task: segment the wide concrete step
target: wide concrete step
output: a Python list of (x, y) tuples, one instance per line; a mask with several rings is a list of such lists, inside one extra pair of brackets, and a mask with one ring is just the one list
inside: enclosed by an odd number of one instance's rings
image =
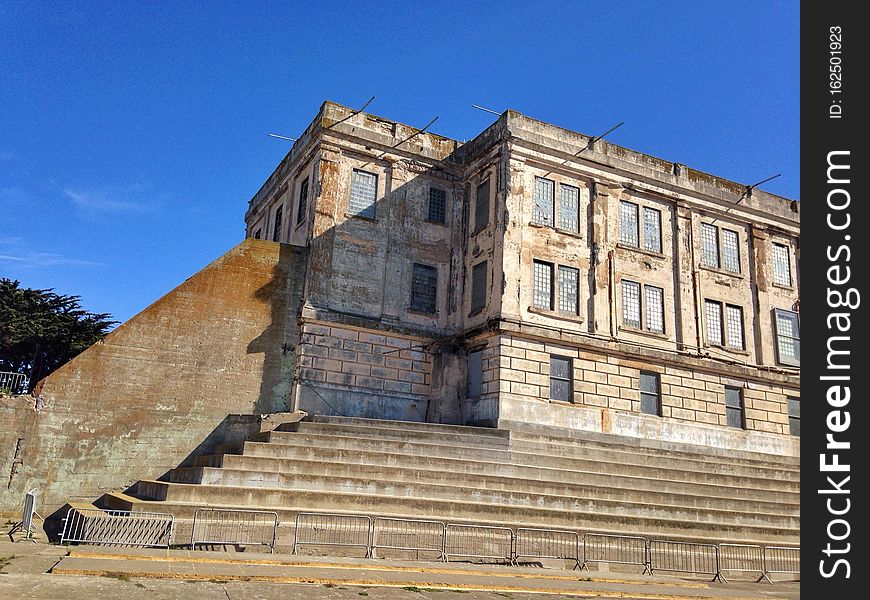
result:
[[(605, 460), (599, 455), (591, 455), (585, 458), (556, 456), (492, 448), (469, 447), (400, 441), (387, 441), (348, 437), (273, 431), (268, 433), (268, 442), (248, 442), (219, 446), (216, 453), (242, 454), (254, 456), (270, 456), (276, 458), (312, 458), (318, 454), (329, 455), (336, 461), (352, 460), (355, 455), (375, 453), (414, 457), (432, 462), (443, 459), (474, 460), (495, 465), (517, 465), (531, 467), (545, 467), (571, 471), (602, 472), (620, 475), (655, 476), (667, 480), (715, 483), (721, 482), (723, 477), (734, 478), (753, 488), (798, 492), (799, 484), (794, 477), (771, 477), (769, 472), (760, 474), (749, 469), (703, 471), (670, 465), (649, 464), (641, 454), (621, 461)], [(208, 466), (199, 461), (195, 466)]]
[(378, 465), (357, 465), (342, 469), (340, 464), (326, 470), (323, 463), (311, 462), (298, 466), (293, 473), (201, 467), (177, 469), (170, 474), (170, 483), (177, 483), (281, 489), (314, 489), (326, 491), (345, 491), (349, 489), (362, 489), (379, 493), (388, 493), (402, 488), (407, 495), (449, 499), (465, 497), (471, 487), (492, 492), (522, 493), (533, 492), (538, 495), (578, 498), (590, 501), (644, 502), (665, 508), (673, 506), (735, 512), (750, 512), (793, 517), (799, 516), (799, 505), (753, 499), (741, 499), (727, 494), (728, 489), (717, 490), (721, 495), (687, 493), (681, 485), (641, 490), (611, 485), (584, 485), (538, 481), (500, 476), (477, 476), (465, 478), (433, 471), (415, 471), (385, 468)]
[(396, 425), (380, 424), (389, 422), (376, 421), (372, 424), (323, 423), (303, 421), (296, 423), (285, 423), (278, 426), (275, 431), (347, 436), (371, 439), (398, 440), (443, 444), (456, 444), (462, 446), (476, 446), (506, 448), (510, 442), (510, 431), (484, 428), (482, 433), (476, 431), (466, 432), (443, 431), (435, 429), (418, 429), (404, 426), (404, 422), (395, 422)]
[(338, 425), (352, 425), (370, 427), (380, 427), (432, 433), (448, 433), (481, 436), (489, 436), (497, 438), (509, 438), (510, 434), (509, 430), (484, 427), (453, 425), (407, 421), (400, 421), (354, 417), (328, 416), (308, 416), (301, 423), (314, 423)]
[(456, 494), (444, 494), (444, 487), (391, 482), (372, 482), (362, 479), (347, 479), (337, 482), (327, 477), (317, 478), (300, 478), (295, 489), (198, 485), (145, 480), (138, 482), (135, 495), (144, 499), (208, 503), (217, 501), (245, 505), (293, 506), (297, 494), (319, 494), (323, 503), (331, 503), (333, 497), (391, 498), (391, 502), (403, 502), (413, 505), (435, 501), (452, 502), (469, 502), (497, 507), (512, 506), (520, 508), (539, 507), (611, 517), (629, 514), (636, 518), (700, 522), (737, 526), (794, 528), (798, 526), (798, 517), (757, 511), (748, 513), (731, 510), (672, 505), (662, 506), (646, 502), (641, 498), (631, 501), (550, 495), (532, 492), (457, 488)]
[[(661, 473), (645, 470), (639, 475), (627, 475), (597, 471), (578, 471), (507, 464), (494, 464), (475, 460), (443, 459), (433, 463), (429, 458), (383, 453), (357, 453), (340, 457), (331, 452), (326, 454), (313, 449), (302, 456), (291, 458), (278, 458), (244, 455), (224, 455), (200, 457), (195, 462), (198, 467), (213, 467), (250, 472), (311, 473), (342, 475), (365, 473), (370, 476), (383, 472), (393, 478), (403, 478), (433, 482), (448, 481), (462, 481), (471, 486), (482, 478), (512, 478), (526, 481), (527, 485), (550, 484), (567, 484), (605, 486), (634, 491), (663, 491), (675, 489), (687, 494), (779, 503), (785, 506), (798, 506), (800, 498), (799, 492), (751, 487), (758, 482), (739, 478), (710, 477), (710, 482), (691, 482), (684, 479), (664, 479)], [(197, 483), (194, 467), (189, 470), (175, 470), (170, 473), (171, 481)]]
[[(513, 526), (564, 528), (578, 530), (706, 540), (776, 544), (796, 543), (799, 538), (799, 525), (796, 519), (788, 519), (787, 523), (769, 524), (750, 522), (730, 515), (678, 514), (667, 511), (663, 517), (637, 511), (634, 506), (624, 506), (619, 510), (608, 510), (595, 503), (577, 503), (571, 511), (560, 506), (493, 504), (489, 499), (471, 498), (463, 500), (447, 500), (358, 493), (327, 493), (307, 490), (278, 492), (245, 488), (219, 488), (212, 498), (205, 499), (201, 496), (180, 491), (182, 487), (204, 489), (209, 486), (184, 486), (180, 484), (165, 484), (177, 489), (164, 501), (123, 498), (121, 502), (106, 501), (126, 510), (156, 510), (190, 518), (197, 507), (244, 507), (278, 511), (281, 516), (305, 511), (354, 513), (411, 518), (437, 519), (452, 522), (486, 523)], [(186, 507), (184, 515), (174, 512), (179, 505)], [(150, 493), (159, 493), (152, 488)]]
[(725, 464), (740, 464), (765, 469), (775, 465), (778, 470), (800, 472), (800, 457), (782, 456), (761, 453), (654, 440), (629, 437), (603, 433), (579, 431), (564, 435), (559, 435), (539, 432), (522, 428), (513, 428), (510, 437), (513, 444), (545, 444), (557, 449), (581, 449), (585, 451), (597, 449), (604, 450), (626, 450), (634, 452), (642, 452), (650, 456), (679, 456), (706, 462)]

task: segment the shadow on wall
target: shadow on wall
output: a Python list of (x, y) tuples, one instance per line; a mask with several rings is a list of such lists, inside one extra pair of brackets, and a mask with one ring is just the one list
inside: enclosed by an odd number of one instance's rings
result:
[(306, 248), (280, 244), (278, 261), (273, 270), (273, 278), (253, 294), (255, 298), (271, 306), (271, 318), (268, 327), (247, 345), (247, 354), (263, 353), (263, 364), (258, 396), (253, 408), (254, 414), (266, 414), (291, 410), (296, 350), (299, 340), (299, 321), (304, 281), (304, 267)]

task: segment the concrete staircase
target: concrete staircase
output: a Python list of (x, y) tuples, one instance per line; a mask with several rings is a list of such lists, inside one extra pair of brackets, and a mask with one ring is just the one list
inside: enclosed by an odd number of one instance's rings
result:
[(277, 510), (281, 522), (291, 526), (295, 514), (302, 511), (343, 512), (506, 525), (634, 534), (673, 539), (772, 544), (797, 544), (799, 539), (799, 468), (798, 459), (664, 444), (600, 434), (549, 435), (535, 432), (337, 417), (310, 417), (300, 423), (284, 424), (242, 443), (221, 446), (214, 455), (197, 457), (193, 467), (173, 469), (165, 481), (140, 481), (127, 493), (107, 494), (102, 501), (105, 507), (125, 510), (171, 512), (184, 524), (198, 507), (209, 506)]

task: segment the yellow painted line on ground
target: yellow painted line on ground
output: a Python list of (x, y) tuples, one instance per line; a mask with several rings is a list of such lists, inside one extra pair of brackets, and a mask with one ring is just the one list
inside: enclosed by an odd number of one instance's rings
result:
[[(379, 580), (353, 579), (337, 579), (302, 577), (285, 577), (254, 575), (229, 575), (139, 572), (129, 571), (122, 572), (93, 569), (72, 569), (54, 568), (51, 573), (61, 575), (86, 576), (97, 576), (117, 578), (171, 579), (182, 580), (198, 580), (210, 582), (221, 582), (230, 581), (311, 584), (329, 586), (351, 586), (430, 589), (497, 592), (532, 593), (550, 595), (614, 598), (620, 600), (760, 600), (756, 597), (679, 595), (675, 594), (654, 594), (624, 591), (582, 590), (568, 590), (553, 588), (489, 585), (464, 585), (432, 582), (404, 581), (386, 582)], [(774, 597), (766, 600), (776, 600)]]
[(317, 562), (297, 562), (267, 559), (231, 559), (196, 557), (181, 557), (94, 553), (76, 550), (70, 553), (71, 558), (105, 559), (110, 560), (137, 560), (205, 564), (251, 565), (341, 569), (348, 570), (370, 570), (438, 574), (530, 579), (548, 579), (558, 581), (583, 582), (618, 584), (664, 585), (694, 589), (709, 589), (709, 584), (702, 582), (643, 580), (638, 579), (634, 580), (609, 577), (557, 575), (544, 572), (540, 573), (508, 572), (442, 568), (436, 567), (420, 567), (408, 565), (352, 564)]

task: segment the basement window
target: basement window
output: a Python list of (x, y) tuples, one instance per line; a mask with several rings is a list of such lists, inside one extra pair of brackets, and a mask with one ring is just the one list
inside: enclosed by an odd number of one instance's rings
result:
[(353, 216), (358, 216), (374, 220), (376, 215), (377, 175), (362, 170), (354, 169), (352, 176), (351, 189), (348, 209), (348, 213)]
[(736, 387), (726, 386), (725, 391), (726, 417), (727, 426), (744, 429), (745, 427), (745, 414), (743, 397), (741, 388)]
[(410, 309), (416, 311), (428, 313), (436, 313), (437, 287), (437, 270), (435, 267), (414, 263), (412, 269), (411, 294)]
[(467, 398), (472, 399), (480, 398), (482, 391), (483, 367), (483, 350), (479, 350), (468, 353), (467, 370)]
[(640, 373), (640, 409), (642, 413), (652, 415), (661, 416), (660, 376), (659, 373), (642, 371)]
[(795, 397), (787, 397), (787, 404), (789, 427), (789, 434), (796, 437), (800, 437), (800, 399)]
[(567, 357), (551, 355), (550, 362), (550, 399), (559, 401), (572, 402), (573, 400), (572, 382), (573, 378), (572, 359)]

